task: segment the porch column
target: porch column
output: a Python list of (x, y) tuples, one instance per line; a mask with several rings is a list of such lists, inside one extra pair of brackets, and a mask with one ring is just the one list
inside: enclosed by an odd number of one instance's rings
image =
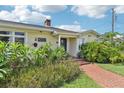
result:
[(58, 47), (60, 47), (61, 43), (60, 45), (61, 41), (60, 43), (61, 37), (62, 36), (58, 35)]

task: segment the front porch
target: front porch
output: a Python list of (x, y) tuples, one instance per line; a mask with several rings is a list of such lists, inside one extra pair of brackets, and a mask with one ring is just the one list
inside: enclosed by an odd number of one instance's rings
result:
[(61, 46), (63, 46), (66, 51), (73, 57), (77, 57), (78, 49), (79, 44), (78, 43), (78, 37), (77, 36), (67, 35), (59, 35), (58, 38), (58, 44), (59, 48)]

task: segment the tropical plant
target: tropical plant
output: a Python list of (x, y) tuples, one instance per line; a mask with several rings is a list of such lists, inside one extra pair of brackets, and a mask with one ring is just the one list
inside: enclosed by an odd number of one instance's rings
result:
[[(63, 48), (51, 49), (51, 45), (50, 44), (46, 44), (41, 47), (38, 49), (32, 49), (27, 46), (20, 43), (10, 43), (0, 42), (0, 79), (4, 79), (5, 81), (5, 82), (3, 81), (5, 85), (10, 81), (11, 78), (12, 80), (11, 76), (17, 76), (12, 78), (18, 78), (19, 76), (19, 74), (21, 74), (23, 70), (27, 69), (28, 68), (43, 67), (47, 65), (49, 65), (49, 62), (52, 66), (53, 63), (61, 63), (61, 61), (66, 59), (67, 58), (67, 54), (64, 50)], [(0, 82), (2, 83), (1, 80)]]
[(112, 41), (115, 36), (116, 38), (116, 36), (121, 34), (117, 32), (116, 32), (107, 32), (103, 34), (103, 36), (102, 34), (100, 38), (104, 41)]
[(8, 47), (7, 48), (8, 51), (6, 52), (10, 55), (7, 56), (7, 63), (10, 68), (14, 71), (16, 71), (20, 70), (20, 69), (28, 66), (31, 65), (32, 61), (32, 57), (31, 59), (32, 55), (31, 57), (32, 53), (32, 52), (30, 48), (20, 43), (9, 43)]
[(5, 76), (7, 75), (7, 71), (10, 70), (4, 67), (6, 65), (1, 63), (0, 66), (0, 80), (6, 79), (5, 78)]
[(5, 79), (5, 77), (7, 73), (7, 71), (10, 69), (7, 69), (7, 64), (6, 66), (7, 62), (7, 57), (6, 59), (7, 55), (6, 50), (7, 52), (6, 48), (7, 50), (7, 46), (5, 42), (1, 42), (0, 40), (0, 80), (3, 79)]
[(123, 59), (122, 55), (121, 57), (120, 54), (120, 49), (115, 46), (110, 42), (92, 42), (88, 43), (82, 46), (81, 50), (82, 56), (83, 58), (91, 62), (95, 62), (106, 63), (115, 63), (122, 62), (120, 59), (124, 60)]
[(93, 62), (95, 62), (97, 57), (98, 43), (96, 42), (90, 42), (92, 43), (88, 43), (84, 45), (82, 45), (81, 50), (81, 56), (87, 60)]
[(51, 54), (49, 58), (52, 63), (56, 63), (64, 60), (67, 59), (68, 55), (65, 51), (66, 50), (62, 47), (61, 47), (54, 49), (51, 53)]
[(42, 65), (46, 64), (47, 61), (49, 61), (49, 56), (51, 55), (52, 51), (52, 50), (49, 44), (46, 44), (44, 45), (38, 49), (34, 50), (33, 55), (34, 55), (34, 59), (32, 60), (34, 60), (36, 65), (38, 66), (42, 66)]

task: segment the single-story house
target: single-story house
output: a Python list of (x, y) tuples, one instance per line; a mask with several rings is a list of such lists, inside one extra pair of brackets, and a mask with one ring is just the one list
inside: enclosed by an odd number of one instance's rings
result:
[[(84, 39), (85, 34), (84, 36), (82, 32), (80, 37), (80, 33), (78, 32), (71, 31), (57, 28), (51, 27), (51, 20), (48, 20), (48, 19), (44, 22), (44, 26), (40, 26), (36, 25), (22, 23), (16, 22), (7, 21), (3, 20), (0, 20), (0, 39), (1, 41), (12, 42), (20, 42), (25, 44), (33, 48), (38, 48), (42, 46), (43, 44), (48, 43), (52, 44), (53, 48), (56, 48), (60, 46), (64, 46), (65, 50), (72, 56), (76, 57), (78, 52), (79, 52), (79, 46), (81, 37), (83, 36)], [(85, 40), (89, 40), (86, 36)], [(92, 35), (94, 34), (92, 33), (91, 33)]]
[(80, 33), (80, 43), (82, 44), (83, 42), (83, 44), (94, 41), (98, 41), (100, 34), (93, 30), (89, 30), (81, 32)]

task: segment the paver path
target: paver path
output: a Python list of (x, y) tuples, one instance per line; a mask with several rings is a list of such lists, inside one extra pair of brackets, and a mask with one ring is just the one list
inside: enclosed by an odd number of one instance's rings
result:
[(85, 65), (81, 65), (80, 67), (82, 71), (83, 70), (86, 74), (100, 85), (104, 87), (111, 88), (124, 88), (124, 77), (111, 72), (103, 69), (95, 64), (89, 64)]

